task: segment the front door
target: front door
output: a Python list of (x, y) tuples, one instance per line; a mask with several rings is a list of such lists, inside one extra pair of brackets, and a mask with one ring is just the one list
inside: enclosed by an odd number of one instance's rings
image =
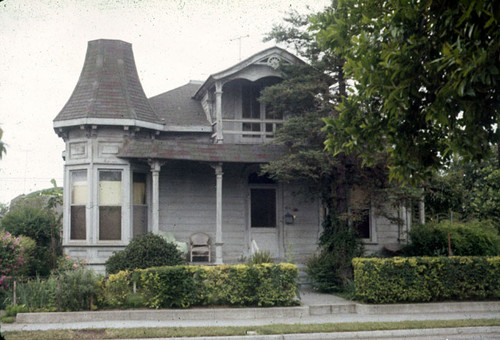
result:
[(260, 251), (269, 251), (273, 258), (279, 258), (279, 230), (277, 220), (277, 191), (275, 186), (256, 186), (250, 188), (250, 217), (250, 236), (251, 248), (254, 252), (256, 248)]

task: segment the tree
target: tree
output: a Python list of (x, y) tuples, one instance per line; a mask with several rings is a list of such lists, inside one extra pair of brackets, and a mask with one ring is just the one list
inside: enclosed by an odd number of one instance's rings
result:
[(3, 131), (1, 127), (0, 130), (0, 159), (2, 159), (2, 155), (5, 154), (6, 154), (6, 145), (2, 140), (3, 135)]
[(498, 226), (500, 232), (500, 170), (496, 166), (498, 160), (496, 155), (493, 152), (491, 157), (479, 163), (473, 162), (469, 162), (465, 163), (460, 160), (454, 160), (451, 165), (447, 170), (432, 177), (426, 184), (426, 205), (428, 216), (432, 219), (437, 220), (448, 219), (458, 221), (467, 221), (476, 219), (481, 221), (486, 220), (490, 220)]
[(361, 242), (356, 236), (356, 232), (348, 221), (353, 216), (349, 216), (349, 187), (361, 183), (367, 191), (383, 186), (386, 176), (385, 167), (362, 167), (358, 159), (341, 154), (334, 156), (325, 150), (324, 143), (326, 136), (323, 118), (337, 116), (335, 108), (341, 98), (347, 95), (343, 66), (344, 61), (335, 54), (322, 51), (309, 28), (309, 17), (293, 12), (285, 19), (285, 23), (274, 27), (267, 38), (294, 49), (307, 63), (299, 65), (281, 65), (283, 81), (262, 91), (260, 100), (266, 104), (270, 114), (288, 118), (276, 135), (275, 142), (285, 145), (288, 151), (281, 158), (263, 166), (263, 171), (280, 182), (294, 182), (307, 183), (306, 187), (313, 189), (303, 194), (320, 194), (327, 214), (324, 219), (321, 243), (321, 253), (308, 261), (308, 272), (316, 287), (324, 291), (337, 291), (345, 287), (352, 277), (351, 259), (362, 254)]
[(442, 169), (457, 153), (465, 160), (480, 160), (489, 155), (491, 145), (500, 142), (500, 93), (499, 89), (500, 79), (500, 3), (496, 1), (474, 0), (460, 0), (453, 2), (442, 0), (421, 1), (373, 0), (344, 0), (314, 17), (313, 21), (317, 39), (325, 53), (336, 53), (345, 59), (345, 72), (352, 81), (352, 91), (349, 97), (344, 97), (338, 108), (340, 112), (339, 118), (326, 118), (328, 136), (327, 147), (335, 154), (344, 152), (361, 156), (366, 164), (373, 164), (376, 160), (373, 155), (386, 154), (391, 177), (403, 181), (416, 183), (429, 176), (437, 169)]

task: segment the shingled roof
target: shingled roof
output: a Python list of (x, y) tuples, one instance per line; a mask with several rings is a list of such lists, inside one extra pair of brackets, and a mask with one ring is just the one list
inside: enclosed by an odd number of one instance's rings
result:
[(86, 123), (90, 124), (131, 125), (145, 126), (149, 125), (153, 128), (160, 128), (164, 125), (154, 111), (145, 95), (138, 76), (133, 54), (131, 44), (118, 40), (108, 40), (102, 39), (89, 42), (84, 65), (78, 82), (71, 96), (65, 106), (54, 120), (54, 127), (78, 125)]
[(150, 98), (149, 99), (151, 105), (159, 117), (164, 121), (166, 128), (172, 130), (191, 127), (200, 128), (206, 128), (207, 132), (211, 132), (211, 126), (201, 105), (200, 101), (193, 99), (193, 96), (202, 84), (202, 82), (191, 81), (190, 83)]
[(284, 153), (284, 149), (282, 146), (265, 144), (264, 145), (246, 144), (202, 144), (194, 142), (166, 140), (127, 140), (117, 157), (125, 158), (140, 159), (170, 159), (195, 161), (218, 162), (253, 163), (267, 163), (276, 159)]

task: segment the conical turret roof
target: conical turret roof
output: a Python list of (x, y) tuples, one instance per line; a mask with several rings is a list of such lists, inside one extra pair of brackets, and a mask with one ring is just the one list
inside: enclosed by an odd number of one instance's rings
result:
[(162, 127), (162, 123), (152, 108), (144, 92), (137, 73), (131, 44), (118, 40), (101, 40), (89, 41), (84, 65), (78, 82), (70, 98), (64, 107), (54, 120), (54, 127), (64, 127), (84, 124), (121, 125), (132, 125), (156, 128)]

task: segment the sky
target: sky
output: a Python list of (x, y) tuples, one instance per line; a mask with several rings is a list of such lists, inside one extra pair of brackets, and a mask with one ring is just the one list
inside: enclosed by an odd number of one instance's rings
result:
[(274, 24), (282, 23), (286, 13), (292, 9), (302, 13), (322, 10), (330, 0), (84, 0), (0, 0), (0, 126), (4, 131), (2, 141), (7, 144), (7, 152), (0, 161), (0, 203), (6, 204), (19, 195), (51, 187), (50, 179), (55, 179), (58, 185), (63, 185), (63, 161), (61, 156), (65, 142), (54, 133), (52, 122), (69, 98), (77, 82), (83, 66), (88, 41), (98, 39), (118, 39), (131, 43), (139, 76), (147, 97), (151, 97), (187, 83), (191, 80), (206, 80), (209, 75), (225, 69), (245, 58), (275, 44), (271, 42), (263, 43), (262, 39)]

